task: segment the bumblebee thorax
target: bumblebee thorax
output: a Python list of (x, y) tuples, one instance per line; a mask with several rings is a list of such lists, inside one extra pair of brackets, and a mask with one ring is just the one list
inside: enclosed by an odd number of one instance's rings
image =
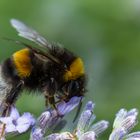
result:
[(84, 75), (84, 65), (82, 59), (78, 57), (78, 58), (75, 59), (71, 64), (68, 70), (67, 69), (64, 75), (64, 77), (65, 81), (74, 80), (83, 75)]

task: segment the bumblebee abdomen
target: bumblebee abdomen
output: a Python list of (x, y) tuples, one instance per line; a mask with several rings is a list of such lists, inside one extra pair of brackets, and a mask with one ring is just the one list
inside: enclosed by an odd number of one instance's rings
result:
[(6, 97), (9, 92), (10, 94), (10, 90), (12, 89), (12, 84), (5, 79), (3, 74), (2, 67), (1, 65), (0, 68), (0, 107), (1, 105), (1, 104), (4, 100)]
[(24, 49), (23, 49), (14, 53), (13, 56), (13, 62), (17, 71), (19, 77), (23, 78), (27, 77), (31, 74), (32, 68), (31, 59), (30, 54), (30, 50), (26, 48)]

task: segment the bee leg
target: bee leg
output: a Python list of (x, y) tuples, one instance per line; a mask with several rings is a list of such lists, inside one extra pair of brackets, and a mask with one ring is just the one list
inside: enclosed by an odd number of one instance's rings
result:
[(55, 94), (57, 88), (56, 81), (55, 82), (54, 78), (50, 78), (50, 79), (46, 87), (45, 88), (45, 93), (46, 101), (46, 105), (48, 105), (48, 104), (54, 108), (56, 109), (55, 100), (54, 94)]
[(2, 115), (0, 116), (4, 117), (7, 117), (9, 114), (11, 109), (11, 105), (5, 102), (4, 104), (3, 102), (3, 106)]
[(49, 103), (53, 108), (57, 110), (56, 103), (55, 105), (55, 100), (54, 96), (50, 96), (48, 99)]
[(56, 105), (55, 98), (54, 96), (45, 95), (46, 101), (45, 99), (45, 103), (46, 107), (50, 105), (52, 108), (56, 109)]
[(19, 93), (24, 83), (22, 80), (17, 84), (17, 85), (12, 88), (10, 92), (7, 96), (5, 102), (5, 109), (3, 111), (2, 116), (5, 116), (7, 111), (11, 106), (14, 102), (15, 103), (16, 100), (19, 95)]
[[(10, 92), (7, 96), (5, 102), (3, 103), (4, 105), (4, 107), (2, 111), (2, 117), (6, 117), (9, 115), (11, 108), (11, 106), (14, 102), (15, 104), (15, 101), (17, 98), (19, 94), (19, 90), (20, 92), (22, 85), (23, 87), (24, 82), (22, 81), (21, 81), (16, 85), (18, 86), (13, 87)], [(5, 131), (6, 124), (5, 123), (2, 124), (2, 126), (3, 124), (2, 129), (0, 136), (0, 140), (3, 136)]]

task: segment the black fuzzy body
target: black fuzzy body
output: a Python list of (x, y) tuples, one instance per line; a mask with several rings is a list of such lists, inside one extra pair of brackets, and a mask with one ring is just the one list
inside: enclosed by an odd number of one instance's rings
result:
[[(57, 47), (53, 47), (50, 51), (49, 53), (59, 60), (60, 60), (60, 64), (53, 62), (48, 59), (48, 61), (42, 61), (37, 58), (32, 51), (31, 49), (30, 52), (30, 57), (32, 66), (32, 70), (30, 76), (23, 79), (20, 78), (14, 65), (12, 57), (5, 60), (3, 64), (2, 65), (2, 75), (6, 81), (10, 84), (12, 84), (13, 88), (16, 88), (21, 80), (24, 84), (18, 88), (18, 92), (17, 90), (16, 93), (15, 99), (11, 98), (11, 93), (7, 93), (7, 97), (6, 102), (11, 104), (15, 102), (16, 99), (20, 93), (22, 89), (27, 89), (33, 92), (37, 90), (41, 93), (43, 93), (46, 98), (46, 102), (50, 102), (49, 103), (54, 105), (56, 101), (63, 100), (68, 101), (74, 96), (83, 96), (85, 91), (85, 75), (84, 75), (80, 77), (75, 80), (67, 81), (65, 81), (63, 76), (67, 69), (69, 69), (70, 64), (77, 58), (74, 54), (64, 48)], [(65, 92), (66, 93), (68, 94), (66, 96)]]

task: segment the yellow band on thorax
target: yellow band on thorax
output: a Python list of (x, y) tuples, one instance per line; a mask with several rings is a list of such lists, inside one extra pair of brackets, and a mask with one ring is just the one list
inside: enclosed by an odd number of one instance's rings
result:
[(74, 80), (78, 78), (83, 75), (84, 75), (84, 65), (82, 59), (78, 57), (78, 58), (75, 59), (70, 66), (69, 71), (68, 69), (64, 75), (64, 77), (65, 81)]
[(14, 53), (13, 56), (13, 61), (15, 65), (16, 69), (18, 73), (18, 76), (22, 78), (28, 77), (30, 75), (32, 68), (30, 57), (30, 53), (29, 49), (25, 48), (26, 49), (23, 49)]

